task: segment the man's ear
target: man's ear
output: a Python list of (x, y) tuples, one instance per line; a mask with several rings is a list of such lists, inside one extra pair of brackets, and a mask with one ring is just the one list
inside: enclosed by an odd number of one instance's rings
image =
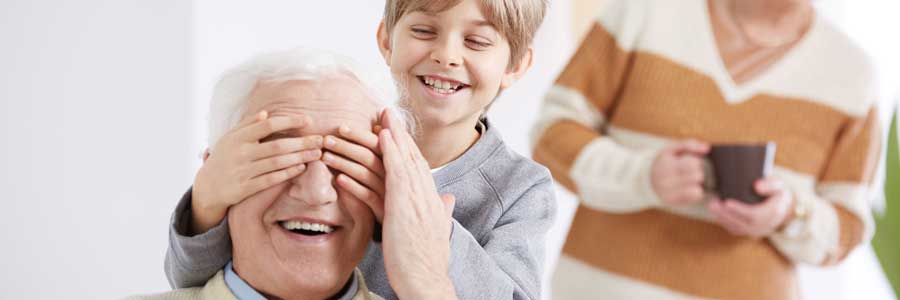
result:
[(379, 24), (376, 37), (379, 50), (383, 57), (387, 65), (390, 66), (392, 52), (390, 35), (387, 31), (384, 21), (382, 20)]
[(205, 163), (208, 159), (210, 155), (209, 148), (206, 148), (203, 153), (202, 156), (203, 163)]
[(533, 47), (529, 47), (526, 52), (520, 59), (514, 68), (508, 69), (504, 75), (501, 81), (501, 89), (506, 89), (514, 83), (524, 75), (531, 67), (533, 63)]

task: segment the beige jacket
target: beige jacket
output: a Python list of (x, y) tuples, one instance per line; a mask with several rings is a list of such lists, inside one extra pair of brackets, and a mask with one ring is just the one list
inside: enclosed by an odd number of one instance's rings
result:
[[(236, 299), (236, 297), (227, 286), (224, 277), (224, 271), (219, 271), (216, 275), (209, 280), (204, 287), (198, 287), (179, 289), (164, 293), (150, 295), (132, 296), (125, 299), (127, 300), (213, 300)], [(379, 296), (370, 292), (366, 285), (363, 277), (359, 270), (354, 270), (359, 283), (359, 287), (356, 294), (354, 295), (353, 300), (384, 300)]]

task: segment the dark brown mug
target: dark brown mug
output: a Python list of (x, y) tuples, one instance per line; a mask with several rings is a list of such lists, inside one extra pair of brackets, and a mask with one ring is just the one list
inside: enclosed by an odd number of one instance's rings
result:
[(735, 199), (750, 204), (761, 202), (764, 198), (756, 193), (754, 185), (757, 180), (767, 177), (770, 173), (774, 160), (776, 146), (773, 141), (759, 144), (723, 144), (713, 145), (708, 156), (712, 166), (715, 190), (721, 199)]

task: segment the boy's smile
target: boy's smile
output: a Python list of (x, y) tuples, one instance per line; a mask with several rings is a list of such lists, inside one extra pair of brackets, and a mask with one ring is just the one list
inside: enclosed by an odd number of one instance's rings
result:
[(436, 93), (445, 95), (454, 94), (459, 91), (466, 88), (470, 87), (470, 85), (451, 79), (444, 77), (432, 75), (421, 75), (416, 77), (418, 77), (420, 82), (428, 87), (432, 91), (436, 92)]

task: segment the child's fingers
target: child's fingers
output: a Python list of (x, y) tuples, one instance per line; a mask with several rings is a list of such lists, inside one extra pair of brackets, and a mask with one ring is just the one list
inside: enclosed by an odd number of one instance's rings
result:
[[(384, 167), (380, 158), (370, 149), (360, 145), (342, 139), (334, 136), (326, 136), (324, 139), (324, 148), (358, 163), (361, 164), (377, 175), (382, 178), (384, 177)], [(377, 136), (376, 138), (376, 150), (377, 148)]]
[(308, 117), (287, 117), (280, 116), (276, 117), (272, 117), (252, 124), (242, 129), (237, 132), (239, 140), (246, 142), (255, 142), (265, 138), (274, 133), (290, 129), (298, 129), (309, 125), (311, 122)]
[(289, 167), (279, 170), (261, 175), (244, 182), (241, 185), (243, 191), (245, 191), (242, 197), (247, 197), (265, 189), (284, 182), (302, 173), (306, 168), (306, 164), (300, 164), (300, 165)]
[(376, 153), (380, 153), (378, 146), (378, 137), (376, 134), (362, 130), (354, 130), (347, 126), (341, 126), (338, 131), (341, 136), (349, 141), (360, 145), (367, 148), (371, 151)]
[(406, 169), (405, 163), (402, 158), (397, 145), (389, 129), (384, 129), (380, 135), (380, 144), (383, 155), (383, 159), (385, 168), (385, 172), (386, 190), (392, 186), (401, 186), (398, 184), (408, 182), (408, 175)]
[(262, 121), (268, 118), (268, 111), (263, 110), (252, 115), (244, 117), (231, 131), (238, 131), (254, 123)]
[(381, 177), (364, 166), (345, 158), (330, 152), (327, 152), (323, 154), (322, 160), (326, 165), (339, 171), (362, 183), (380, 195), (384, 195), (384, 182)]
[(389, 130), (395, 144), (400, 157), (407, 160), (412, 158), (409, 151), (409, 147), (406, 136), (408, 135), (404, 128), (394, 114), (387, 110), (385, 110), (386, 120), (387, 118), (386, 126)]
[(339, 187), (346, 191), (364, 203), (371, 208), (379, 223), (382, 223), (384, 215), (384, 204), (381, 197), (379, 195), (345, 174), (339, 174), (337, 180)]
[(323, 137), (318, 135), (311, 135), (307, 136), (290, 138), (283, 138), (262, 143), (258, 145), (254, 145), (251, 154), (253, 160), (258, 160), (271, 157), (278, 155), (296, 152), (306, 150), (310, 150), (321, 149), (323, 145)]
[(321, 157), (322, 151), (318, 149), (285, 154), (272, 157), (256, 161), (251, 163), (248, 169), (249, 173), (249, 178), (253, 178), (258, 176), (264, 174), (305, 163), (317, 160)]

